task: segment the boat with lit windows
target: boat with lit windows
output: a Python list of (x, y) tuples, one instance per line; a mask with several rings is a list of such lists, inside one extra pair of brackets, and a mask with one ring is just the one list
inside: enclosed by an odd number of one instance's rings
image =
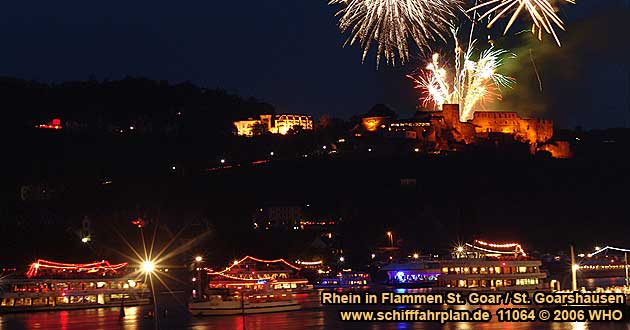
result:
[(268, 260), (247, 256), (239, 260), (235, 260), (232, 264), (221, 271), (216, 272), (210, 269), (205, 268), (208, 278), (208, 284), (207, 288), (211, 289), (226, 288), (230, 289), (238, 288), (250, 290), (262, 290), (268, 287), (273, 290), (277, 290), (289, 292), (299, 292), (311, 290), (313, 287), (309, 285), (307, 279), (298, 277), (299, 267), (292, 264), (283, 259)]
[(301, 306), (298, 301), (294, 299), (292, 294), (274, 290), (269, 285), (263, 290), (233, 289), (227, 288), (214, 288), (206, 290), (202, 298), (194, 301), (189, 304), (189, 310), (192, 315), (199, 316), (216, 316), (227, 315), (250, 314), (268, 313), (294, 311), (301, 309)]
[(315, 285), (315, 288), (359, 288), (368, 286), (370, 278), (369, 274), (365, 272), (354, 271), (350, 270), (344, 270), (339, 272), (336, 277), (329, 277), (321, 279), (318, 284)]
[(455, 248), (452, 253), (452, 260), (440, 260), (440, 273), (438, 279), (437, 289), (444, 290), (496, 291), (509, 290), (516, 290), (529, 291), (548, 290), (549, 286), (546, 283), (547, 274), (541, 268), (541, 261), (528, 256), (519, 243), (498, 244), (490, 243), (479, 240), (475, 241)]
[(41, 259), (31, 264), (25, 275), (15, 274), (0, 278), (0, 313), (61, 310), (129, 306), (149, 304), (151, 299), (150, 293), (143, 280), (127, 272), (128, 263), (110, 264), (107, 260), (84, 264), (75, 264), (54, 262)]
[(411, 263), (406, 263), (400, 264), (396, 263), (390, 264), (380, 269), (379, 272), (386, 273), (386, 280), (384, 281), (387, 286), (398, 288), (428, 288), (437, 286), (439, 277), (441, 274), (440, 263), (435, 261), (427, 260), (417, 260)]

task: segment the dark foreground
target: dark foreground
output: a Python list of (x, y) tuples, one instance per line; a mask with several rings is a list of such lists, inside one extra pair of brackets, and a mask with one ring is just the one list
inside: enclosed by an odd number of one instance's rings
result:
[[(251, 315), (246, 316), (196, 317), (190, 316), (187, 312), (182, 293), (174, 295), (168, 294), (160, 295), (158, 329), (245, 329), (249, 330), (282, 329), (432, 329), (467, 330), (471, 329), (524, 330), (532, 329), (567, 330), (613, 330), (630, 329), (630, 322), (616, 323), (500, 323), (495, 320), (489, 323), (449, 323), (443, 326), (435, 323), (386, 323), (342, 322), (338, 316), (338, 307), (321, 307), (317, 293), (297, 295), (303, 306), (303, 310), (294, 312)], [(153, 306), (125, 307), (125, 317), (120, 317), (120, 308), (70, 311), (44, 312), (24, 314), (0, 315), (0, 329), (57, 329), (61, 330), (80, 329), (156, 329), (156, 320), (145, 317), (146, 313), (152, 310)], [(164, 316), (164, 309), (168, 310)]]

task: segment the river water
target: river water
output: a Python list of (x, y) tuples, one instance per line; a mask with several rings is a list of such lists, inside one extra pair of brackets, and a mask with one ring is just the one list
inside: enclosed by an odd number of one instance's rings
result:
[[(125, 316), (121, 317), (119, 308), (66, 311), (42, 312), (0, 315), (0, 330), (13, 329), (51, 329), (60, 330), (83, 329), (185, 329), (206, 330), (215, 329), (219, 330), (240, 329), (252, 330), (311, 329), (359, 329), (382, 330), (405, 329), (426, 329), (469, 330), (475, 329), (498, 330), (531, 330), (535, 329), (550, 330), (630, 330), (630, 322), (582, 323), (498, 323), (495, 316), (489, 323), (449, 323), (442, 325), (435, 323), (410, 323), (344, 322), (340, 320), (338, 306), (320, 306), (318, 292), (295, 295), (304, 308), (300, 311), (240, 316), (194, 317), (187, 312), (185, 295), (181, 293), (163, 293), (158, 296), (158, 309), (157, 328), (155, 319), (145, 317), (148, 311), (154, 310), (152, 306), (125, 307)], [(492, 311), (500, 307), (483, 306)], [(346, 309), (358, 309), (354, 306)]]

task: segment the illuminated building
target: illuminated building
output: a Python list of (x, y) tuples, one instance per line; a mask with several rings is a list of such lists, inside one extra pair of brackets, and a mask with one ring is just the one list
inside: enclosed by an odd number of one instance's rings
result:
[(250, 118), (246, 120), (235, 121), (234, 124), (237, 135), (250, 137), (268, 132), (274, 134), (287, 135), (290, 129), (313, 130), (313, 123), (312, 116), (297, 114), (286, 114), (270, 115), (260, 115), (258, 119)]
[(260, 120), (256, 120), (252, 118), (250, 118), (246, 120), (236, 121), (233, 123), (236, 127), (237, 135), (242, 136), (252, 137), (254, 135), (253, 131), (255, 125), (260, 123)]
[(390, 117), (380, 116), (374, 116), (370, 117), (366, 117), (362, 118), (362, 120), (361, 124), (364, 129), (369, 132), (375, 132), (380, 129), (386, 127), (385, 123), (389, 118)]
[(419, 141), (427, 150), (451, 150), (457, 144), (471, 145), (500, 136), (510, 137), (515, 141), (529, 144), (532, 153), (539, 150), (549, 151), (556, 158), (567, 158), (571, 156), (569, 145), (561, 142), (547, 143), (554, 135), (553, 121), (528, 118), (522, 118), (515, 112), (491, 111), (475, 111), (472, 121), (460, 122), (460, 115), (459, 106), (455, 104), (445, 104), (441, 111), (418, 111), (414, 117), (410, 119), (392, 121), (387, 124), (387, 130), (390, 137), (399, 137)]
[(521, 118), (516, 112), (504, 112), (476, 111), (473, 116), (472, 122), (477, 136), (483, 136), (487, 133), (500, 133), (513, 135), (518, 139), (531, 144), (543, 143), (551, 139), (553, 135), (553, 122), (548, 120), (530, 119)]
[(277, 205), (270, 205), (260, 209), (260, 211), (256, 213), (254, 227), (257, 229), (270, 229), (274, 228), (291, 229), (295, 230), (299, 229), (303, 229), (302, 224), (302, 209), (300, 206), (275, 204)]
[(522, 290), (539, 290), (545, 288), (546, 273), (540, 269), (541, 261), (529, 258), (519, 243), (497, 244), (476, 240), (472, 244), (468, 243), (453, 249), (452, 260), (445, 260), (440, 262), (441, 272), (437, 285), (444, 288), (461, 289)]
[(312, 117), (307, 115), (287, 114), (283, 114), (281, 115), (275, 115), (274, 122), (274, 126), (270, 127), (269, 131), (275, 134), (279, 134), (283, 135), (287, 134), (290, 129), (294, 128), (299, 127), (303, 130), (313, 130), (313, 122)]
[(209, 279), (208, 287), (213, 288), (246, 288), (259, 289), (269, 285), (275, 289), (282, 289), (287, 290), (304, 288), (308, 283), (307, 279), (298, 278), (297, 275), (300, 268), (290, 263), (283, 259), (268, 260), (247, 256), (234, 262), (223, 270), (218, 272), (213, 272), (206, 269)]
[(46, 129), (59, 130), (63, 129), (60, 119), (56, 118), (55, 118), (51, 121), (45, 124), (36, 125), (35, 127), (37, 128)]

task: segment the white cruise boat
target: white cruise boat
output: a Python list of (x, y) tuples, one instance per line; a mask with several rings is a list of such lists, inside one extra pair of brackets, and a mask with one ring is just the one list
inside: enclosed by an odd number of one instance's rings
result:
[(301, 305), (290, 294), (271, 291), (264, 292), (246, 291), (241, 291), (229, 289), (208, 289), (201, 300), (196, 300), (189, 304), (189, 311), (196, 316), (216, 316), (227, 315), (250, 314), (267, 313), (293, 311), (301, 309)]
[(151, 303), (151, 296), (147, 286), (142, 279), (133, 276), (126, 271), (127, 263), (114, 264), (104, 261), (82, 264), (59, 263), (40, 259), (31, 265), (25, 276), (16, 275), (0, 278), (0, 314), (5, 313), (81, 309), (142, 305)]

